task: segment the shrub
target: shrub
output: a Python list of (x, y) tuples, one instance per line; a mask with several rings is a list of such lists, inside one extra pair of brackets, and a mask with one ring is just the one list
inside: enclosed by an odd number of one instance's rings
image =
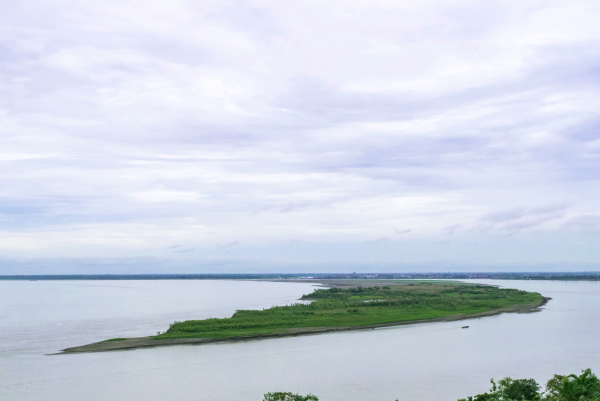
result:
[(319, 399), (315, 395), (311, 394), (304, 396), (298, 394), (294, 394), (289, 392), (276, 392), (272, 393), (268, 393), (264, 395), (264, 401), (318, 401)]

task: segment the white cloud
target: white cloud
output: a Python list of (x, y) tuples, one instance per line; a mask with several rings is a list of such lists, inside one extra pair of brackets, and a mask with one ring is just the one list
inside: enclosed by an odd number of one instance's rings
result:
[(137, 192), (133, 193), (129, 195), (136, 201), (141, 202), (155, 202), (159, 203), (172, 202), (178, 203), (179, 202), (192, 202), (199, 199), (203, 196), (194, 192), (184, 191), (160, 190), (149, 190), (151, 191)]
[[(346, 264), (380, 249), (381, 262), (393, 264), (406, 256), (400, 249), (411, 240), (439, 246), (440, 233), (448, 235), (448, 243), (465, 250), (465, 254), (443, 254), (450, 260), (482, 260), (467, 243), (475, 238), (493, 248), (486, 260), (545, 261), (551, 237), (558, 241), (595, 235), (600, 162), (598, 63), (600, 6), (592, 2), (454, 1), (390, 2), (386, 1), (306, 2), (245, 1), (171, 2), (110, 1), (102, 3), (28, 0), (5, 7), (0, 16), (3, 32), (0, 42), (0, 222), (2, 229), (0, 256), (56, 257), (73, 255), (80, 257), (174, 256), (164, 245), (177, 243), (189, 258), (201, 258), (239, 240), (235, 253), (265, 265), (299, 257), (276, 244), (297, 240), (307, 263), (336, 260)], [(493, 247), (506, 235), (545, 243), (534, 256)], [(430, 261), (433, 253), (425, 246), (414, 248), (411, 261)], [(365, 244), (385, 237), (376, 248)]]

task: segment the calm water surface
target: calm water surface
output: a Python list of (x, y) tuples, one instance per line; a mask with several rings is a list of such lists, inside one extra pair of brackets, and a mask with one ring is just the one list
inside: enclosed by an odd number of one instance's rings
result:
[[(90, 354), (46, 356), (63, 348), (115, 337), (150, 335), (165, 330), (173, 320), (229, 316), (237, 309), (255, 309), (291, 303), (312, 289), (311, 284), (226, 281), (75, 281), (0, 282), (0, 400), (39, 401), (104, 401), (201, 400), (262, 401), (262, 395), (269, 391), (296, 391), (317, 394), (322, 401), (452, 400), (487, 390), (490, 378), (509, 376), (516, 378), (531, 377), (542, 383), (554, 373), (573, 373), (589, 367), (600, 374), (600, 282), (564, 282), (476, 280), (480, 282), (538, 292), (553, 298), (542, 312), (533, 314), (511, 314), (459, 322), (423, 324), (382, 329), (237, 343), (170, 347)], [(471, 326), (468, 330), (460, 329), (463, 324)]]

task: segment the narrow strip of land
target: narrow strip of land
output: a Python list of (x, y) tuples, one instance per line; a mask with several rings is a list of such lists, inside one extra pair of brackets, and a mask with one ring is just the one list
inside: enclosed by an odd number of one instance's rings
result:
[(451, 315), (446, 317), (418, 320), (375, 324), (360, 326), (316, 327), (295, 328), (285, 332), (216, 338), (204, 338), (198, 337), (180, 338), (156, 339), (152, 336), (122, 339), (118, 341), (104, 341), (81, 346), (64, 349), (60, 354), (83, 353), (123, 350), (131, 350), (141, 348), (148, 348), (178, 345), (196, 345), (223, 342), (233, 342), (257, 340), (273, 338), (279, 338), (347, 331), (372, 329), (385, 327), (436, 322), (448, 322), (497, 315), (504, 313), (527, 313), (538, 312), (542, 306), (546, 304), (550, 298), (545, 298), (541, 301), (529, 304), (518, 305), (467, 315), (463, 314)]
[(371, 287), (355, 286), (362, 283), (353, 282), (354, 287), (348, 287), (349, 283), (337, 280), (319, 283), (333, 288), (317, 290), (300, 298), (313, 302), (282, 306), (278, 306), (263, 310), (238, 310), (231, 318), (195, 320), (173, 323), (166, 332), (156, 336), (123, 339), (119, 338), (63, 350), (63, 353), (97, 352), (174, 345), (256, 340), (343, 331), (372, 329), (382, 327), (420, 323), (456, 321), (506, 313), (526, 313), (538, 311), (548, 300), (540, 294), (510, 289), (501, 289), (493, 286), (467, 285), (463, 283), (434, 282), (369, 282)]

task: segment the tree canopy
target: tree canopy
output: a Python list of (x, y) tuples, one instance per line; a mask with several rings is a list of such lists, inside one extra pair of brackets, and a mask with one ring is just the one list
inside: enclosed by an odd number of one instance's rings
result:
[(275, 392), (271, 393), (264, 394), (264, 401), (319, 401), (318, 397), (314, 395), (310, 394), (303, 396), (298, 394), (294, 394), (290, 392)]
[(540, 392), (540, 387), (534, 379), (521, 379), (515, 380), (509, 377), (500, 380), (497, 385), (492, 379), (492, 387), (489, 392), (458, 400), (462, 401), (565, 401), (600, 401), (600, 380), (592, 373), (591, 369), (585, 369), (580, 376), (573, 374), (565, 376), (560, 375), (556, 375), (547, 382), (545, 392)]

